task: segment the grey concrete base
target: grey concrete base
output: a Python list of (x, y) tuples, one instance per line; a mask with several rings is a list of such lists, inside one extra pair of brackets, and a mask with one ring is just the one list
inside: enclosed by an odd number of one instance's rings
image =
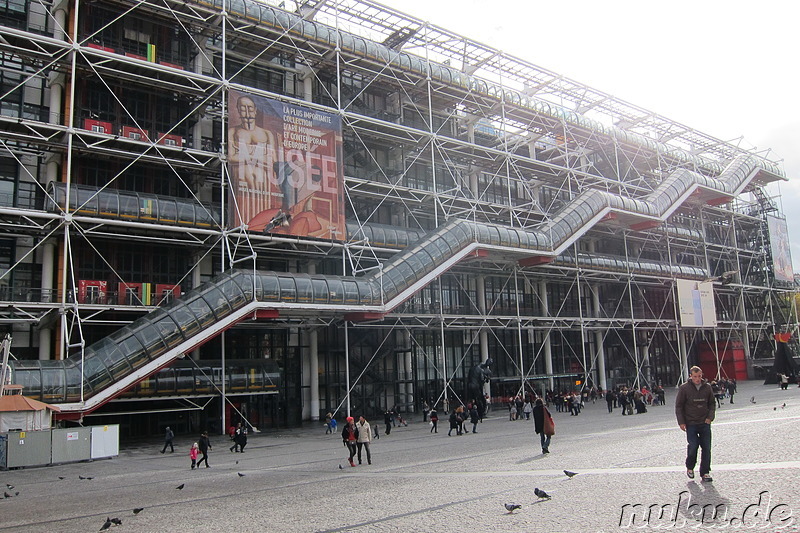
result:
[[(323, 425), (250, 436), (246, 454), (228, 452), (229, 440), (212, 436), (211, 468), (190, 471), (188, 453), (193, 436), (177, 436), (175, 454), (159, 454), (162, 444), (122, 449), (118, 458), (96, 462), (3, 472), (0, 482), (13, 484), (20, 495), (0, 500), (0, 531), (98, 531), (107, 517), (121, 517), (123, 526), (111, 526), (114, 531), (161, 532), (191, 531), (368, 532), (603, 532), (632, 530), (713, 531), (726, 524), (724, 531), (800, 531), (800, 448), (796, 444), (800, 422), (800, 388), (784, 391), (757, 383), (742, 383), (734, 404), (724, 403), (713, 426), (713, 484), (687, 479), (684, 470), (686, 439), (676, 424), (673, 411), (674, 390), (668, 393), (666, 406), (652, 406), (646, 414), (627, 416), (607, 412), (605, 401), (589, 404), (579, 417), (554, 412), (557, 432), (545, 457), (529, 421), (508, 422), (507, 413), (494, 411), (475, 434), (447, 437), (446, 423), (433, 436), (420, 416), (372, 444), (373, 464), (350, 467), (339, 435), (325, 435)], [(533, 494), (537, 486), (553, 497), (542, 501)], [(503, 503), (519, 503), (523, 507), (510, 515)], [(571, 479), (563, 474), (564, 468), (579, 473)], [(145, 507), (137, 516), (131, 512), (134, 507)]]

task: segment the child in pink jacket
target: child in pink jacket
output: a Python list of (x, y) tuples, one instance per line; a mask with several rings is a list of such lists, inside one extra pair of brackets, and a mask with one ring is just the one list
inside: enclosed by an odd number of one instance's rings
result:
[(195, 469), (196, 465), (196, 463), (199, 453), (199, 448), (198, 443), (194, 442), (190, 450), (189, 454), (191, 461), (191, 469)]

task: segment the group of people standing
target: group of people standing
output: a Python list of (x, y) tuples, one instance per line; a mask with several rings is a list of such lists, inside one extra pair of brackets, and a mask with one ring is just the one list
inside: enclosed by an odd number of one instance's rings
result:
[(709, 385), (710, 385), (715, 398), (717, 402), (717, 407), (721, 407), (723, 401), (726, 397), (729, 398), (729, 403), (734, 404), (734, 397), (737, 387), (735, 378), (729, 379), (722, 377), (719, 379), (710, 381)]
[(468, 434), (469, 430), (464, 428), (464, 424), (468, 419), (472, 426), (472, 432), (473, 434), (477, 433), (477, 425), (481, 420), (478, 407), (474, 402), (470, 402), (467, 406), (459, 406), (449, 415), (449, 427), (448, 436), (452, 436), (452, 431), (456, 430), (458, 435)]
[(615, 389), (605, 391), (605, 397), (609, 413), (613, 413), (613, 410), (619, 406), (623, 416), (627, 415), (638, 414), (647, 413), (647, 405), (664, 405), (665, 401), (665, 392), (662, 387), (658, 386), (655, 392), (651, 391), (646, 387), (642, 387), (642, 389), (633, 388), (629, 388), (625, 386), (620, 386)]
[(229, 429), (229, 435), (234, 444), (230, 448), (230, 452), (240, 453), (244, 453), (244, 449), (247, 444), (247, 427), (240, 423), (238, 423), (236, 427), (231, 426)]
[[(392, 428), (396, 425), (399, 427), (407, 427), (408, 425), (407, 421), (400, 414), (397, 406), (395, 405), (385, 411), (384, 413), (385, 435), (390, 435)], [(377, 436), (377, 427), (375, 433)]]

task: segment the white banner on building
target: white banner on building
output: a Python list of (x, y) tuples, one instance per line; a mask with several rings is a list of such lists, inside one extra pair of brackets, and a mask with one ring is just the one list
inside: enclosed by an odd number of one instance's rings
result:
[(702, 282), (690, 280), (677, 279), (677, 284), (678, 300), (680, 316), (680, 322), (683, 327), (716, 327), (717, 323), (716, 318), (716, 313), (713, 290), (713, 284), (710, 282)]
[(790, 251), (790, 247), (787, 224), (786, 220), (772, 216), (767, 216), (767, 220), (770, 240), (770, 245), (773, 261), (774, 276), (776, 280), (790, 282), (794, 281), (794, 276)]

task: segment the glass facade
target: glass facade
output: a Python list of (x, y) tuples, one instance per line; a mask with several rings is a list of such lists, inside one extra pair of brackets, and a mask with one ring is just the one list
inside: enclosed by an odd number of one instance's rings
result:
[[(163, 420), (180, 427), (224, 428), (241, 413), (263, 425), (283, 426), (351, 409), (374, 417), (393, 405), (412, 412), (425, 402), (466, 402), (469, 369), (490, 357), (494, 360), (491, 396), (498, 402), (522, 392), (572, 388), (578, 374), (590, 386), (674, 384), (709, 351), (740, 366), (714, 365), (713, 372), (747, 378), (747, 368), (771, 356), (770, 331), (797, 323), (792, 284), (775, 279), (767, 216), (782, 216), (768, 186), (785, 178), (779, 164), (691, 130), (661, 141), (677, 124), (609, 97), (566, 85), (567, 81), (524, 61), (431, 25), (421, 32), (416, 20), (364, 0), (345, 5), (326, 5), (305, 18), (265, 2), (168, 1), (169, 9), (152, 2), (95, 2), (70, 13), (67, 7), (15, 2), (0, 3), (0, 25), (15, 29), (16, 48), (0, 53), (0, 113), (4, 122), (0, 160), (0, 206), (10, 231), (0, 246), (2, 324), (14, 336), (14, 379), (33, 397), (86, 410), (106, 421), (135, 405), (142, 413), (122, 431), (148, 433)], [(713, 283), (717, 326), (695, 330), (681, 322), (676, 280)], [(323, 166), (324, 136), (309, 126), (310, 116), (341, 119), (331, 160), (342, 177)], [(234, 226), (229, 222), (244, 196), (280, 209)], [(189, 415), (170, 414), (169, 400), (212, 396), (209, 408)], [(313, 236), (332, 220), (333, 205), (345, 205), (346, 231), (330, 240)], [(63, 20), (76, 20), (78, 50), (74, 63), (68, 60), (72, 48), (60, 29)], [(248, 115), (247, 96), (272, 102), (280, 111)], [(293, 211), (281, 211), (302, 186), (329, 194), (297, 201)], [(38, 49), (60, 59), (40, 72)], [(228, 90), (245, 95), (241, 109), (228, 103)], [(533, 94), (525, 88), (544, 84), (553, 92)]]

